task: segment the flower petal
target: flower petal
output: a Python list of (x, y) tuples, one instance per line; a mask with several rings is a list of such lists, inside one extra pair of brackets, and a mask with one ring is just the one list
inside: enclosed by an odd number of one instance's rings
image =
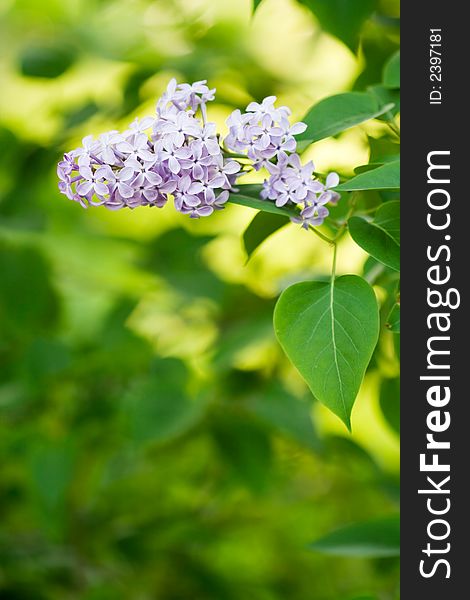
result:
[(82, 196), (86, 196), (93, 188), (93, 184), (91, 180), (87, 180), (80, 182), (77, 186), (76, 190), (78, 195)]
[(170, 156), (168, 160), (168, 166), (171, 172), (175, 174), (179, 173), (181, 169), (180, 165), (178, 161), (174, 156)]
[(290, 135), (297, 135), (304, 132), (307, 128), (306, 124), (302, 122), (297, 122), (290, 127), (289, 131)]
[(95, 181), (94, 188), (96, 193), (102, 196), (107, 195), (109, 192), (108, 187), (103, 182), (99, 181)]
[(327, 175), (326, 180), (326, 186), (327, 188), (331, 188), (336, 187), (339, 183), (339, 176), (336, 172), (332, 172)]
[(134, 175), (135, 170), (131, 166), (127, 166), (123, 168), (116, 174), (116, 178), (120, 181), (127, 181), (131, 179)]
[(195, 212), (198, 213), (196, 214), (203, 217), (211, 215), (214, 209), (210, 206), (202, 206), (198, 208), (197, 208)]
[(128, 183), (122, 183), (122, 182), (118, 184), (119, 195), (120, 194), (124, 199), (131, 198), (134, 194), (134, 188), (127, 184)]

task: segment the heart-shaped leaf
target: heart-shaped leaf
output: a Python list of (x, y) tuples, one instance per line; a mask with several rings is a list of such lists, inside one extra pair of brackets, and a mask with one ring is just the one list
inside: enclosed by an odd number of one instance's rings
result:
[(388, 112), (393, 106), (381, 104), (375, 96), (364, 92), (349, 92), (327, 97), (312, 107), (302, 120), (308, 126), (306, 130), (297, 136), (299, 150), (305, 149), (310, 144), (317, 141), (337, 134), (349, 128)]
[(361, 523), (352, 524), (339, 529), (312, 543), (311, 548), (324, 554), (339, 556), (364, 557), (376, 558), (385, 557), (398, 557), (400, 553), (400, 524), (398, 515), (393, 517), (383, 518)]
[(384, 204), (379, 208), (373, 221), (369, 222), (361, 217), (351, 217), (348, 222), (349, 231), (355, 242), (369, 254), (387, 266), (397, 271), (400, 271), (400, 202), (395, 201), (391, 201)]
[(400, 187), (400, 162), (397, 160), (382, 165), (377, 168), (360, 174), (346, 182), (339, 185), (334, 189), (339, 192), (348, 191), (371, 190), (398, 190)]
[(267, 212), (260, 211), (253, 219), (248, 226), (243, 235), (244, 246), (249, 260), (255, 250), (270, 236), (289, 222), (288, 217)]
[(286, 289), (279, 298), (274, 313), (275, 330), (280, 343), (287, 355), (308, 384), (314, 396), (336, 414), (350, 430), (350, 415), (365, 372), (378, 339), (379, 327), (378, 305), (373, 290), (365, 280), (356, 275), (345, 275), (328, 282), (305, 282), (296, 284)]

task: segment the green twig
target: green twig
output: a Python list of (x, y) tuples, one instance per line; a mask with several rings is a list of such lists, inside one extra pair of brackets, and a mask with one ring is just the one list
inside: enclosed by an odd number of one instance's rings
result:
[(323, 234), (315, 227), (311, 225), (309, 227), (312, 232), (314, 233), (321, 239), (330, 245), (334, 245), (335, 244), (335, 240)]
[(351, 193), (350, 200), (349, 199), (350, 206), (348, 211), (343, 222), (339, 228), (333, 240), (335, 242), (339, 240), (343, 236), (346, 231), (348, 224), (348, 220), (353, 214), (357, 204), (358, 196), (356, 192)]
[(332, 285), (334, 281), (336, 274), (336, 267), (337, 249), (337, 245), (335, 242), (333, 245), (333, 253), (332, 270), (331, 275)]
[(357, 199), (357, 194), (353, 192), (350, 197), (349, 203), (350, 205), (349, 210), (344, 220), (333, 239), (323, 234), (314, 226), (310, 226), (310, 229), (321, 239), (333, 247), (333, 257), (331, 277), (332, 286), (335, 280), (336, 272), (337, 246), (337, 242), (339, 241), (346, 231), (349, 219), (352, 215), (356, 207)]

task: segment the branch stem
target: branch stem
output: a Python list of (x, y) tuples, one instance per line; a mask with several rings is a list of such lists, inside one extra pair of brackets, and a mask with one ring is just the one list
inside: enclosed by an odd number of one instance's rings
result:
[(336, 244), (335, 243), (335, 239), (329, 237), (323, 234), (315, 227), (311, 225), (309, 227), (312, 232), (314, 233), (321, 239), (330, 245)]
[(334, 243), (333, 248), (333, 258), (332, 265), (331, 278), (332, 284), (334, 283), (336, 274), (336, 267), (337, 249), (337, 245), (338, 244)]

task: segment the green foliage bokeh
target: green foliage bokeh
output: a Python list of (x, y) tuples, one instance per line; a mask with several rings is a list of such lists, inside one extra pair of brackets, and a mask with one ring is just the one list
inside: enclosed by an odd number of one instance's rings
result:
[[(108, 212), (104, 208), (84, 210), (57, 193), (55, 164), (65, 150), (75, 147), (86, 133), (100, 133), (152, 112), (155, 100), (173, 75), (183, 82), (206, 78), (219, 91), (208, 115), (221, 126), (231, 110), (274, 93), (300, 119), (315, 102), (333, 94), (372, 87), (383, 102), (397, 103), (395, 61), (381, 86), (384, 68), (399, 46), (397, 1), (362, 1), (351, 30), (343, 24), (355, 0), (331, 3), (338, 18), (332, 20), (327, 1), (261, 0), (254, 15), (251, 1), (101, 0), (9, 0), (0, 6), (0, 326), (0, 598), (30, 600), (351, 600), (355, 598), (398, 599), (398, 560), (385, 552), (321, 554), (311, 542), (343, 526), (398, 512), (398, 373), (396, 318), (382, 334), (357, 402), (358, 424), (351, 436), (337, 419), (316, 403), (275, 340), (271, 318), (276, 298), (289, 283), (328, 276), (330, 258), (319, 240), (291, 224), (277, 231), (276, 220), (263, 221), (264, 235), (275, 232), (261, 247), (253, 229), (245, 236), (254, 250), (248, 262), (242, 246), (243, 234), (255, 214), (252, 209), (233, 205), (209, 219), (195, 222), (168, 209)], [(323, 141), (308, 151), (321, 171), (331, 168), (350, 178), (359, 164), (378, 163), (394, 150), (395, 140), (382, 121), (377, 120)], [(382, 299), (382, 324), (396, 308), (394, 271), (369, 258), (348, 238), (343, 245), (337, 271), (363, 273)], [(395, 192), (375, 192), (362, 198), (365, 207), (396, 199)], [(341, 202), (332, 215), (342, 216)]]

